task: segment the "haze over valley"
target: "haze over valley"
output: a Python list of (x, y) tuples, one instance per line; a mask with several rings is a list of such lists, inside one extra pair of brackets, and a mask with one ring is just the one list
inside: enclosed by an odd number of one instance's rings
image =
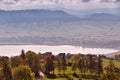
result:
[[(79, 18), (63, 11), (57, 10), (30, 10), (10, 11), (5, 11), (1, 10), (0, 15), (0, 44), (34, 44), (53, 45), (71, 45), (75, 46), (92, 47), (112, 48), (119, 48), (120, 44), (120, 36), (119, 32), (120, 28), (120, 17), (116, 17), (112, 18), (113, 16), (105, 14), (93, 14), (86, 18)], [(101, 19), (102, 15), (104, 17)]]

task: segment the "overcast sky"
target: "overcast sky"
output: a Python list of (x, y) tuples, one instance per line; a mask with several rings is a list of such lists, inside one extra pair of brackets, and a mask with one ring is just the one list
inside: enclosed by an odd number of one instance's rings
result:
[(0, 0), (0, 9), (9, 10), (13, 10), (28, 9), (41, 9), (45, 8), (54, 9), (62, 8), (63, 9), (78, 10), (94, 9), (99, 8), (113, 8), (120, 7), (120, 0)]

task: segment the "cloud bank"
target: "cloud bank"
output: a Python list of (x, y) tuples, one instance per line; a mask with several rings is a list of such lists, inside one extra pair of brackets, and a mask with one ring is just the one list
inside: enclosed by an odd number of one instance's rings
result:
[(115, 8), (120, 7), (120, 0), (0, 0), (0, 9), (7, 10), (14, 10), (29, 9), (45, 9), (43, 8), (47, 9), (45, 8), (54, 9), (60, 8), (65, 9), (78, 10), (85, 9), (89, 9), (104, 8)]

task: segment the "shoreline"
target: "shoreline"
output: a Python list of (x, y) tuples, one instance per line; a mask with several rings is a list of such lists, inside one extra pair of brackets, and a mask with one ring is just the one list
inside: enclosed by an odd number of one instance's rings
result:
[(25, 50), (25, 52), (29, 51), (30, 50), (35, 52), (38, 53), (52, 52), (55, 56), (56, 55), (60, 53), (69, 53), (74, 54), (78, 53), (85, 54), (106, 54), (115, 52), (120, 51), (116, 49), (102, 48), (91, 48), (79, 46), (77, 46), (63, 45), (55, 46), (51, 45), (53, 46), (47, 45), (0, 45), (0, 55), (3, 55), (11, 57), (12, 56), (16, 56), (21, 54), (21, 50)]
[(0, 44), (0, 46), (4, 46), (9, 45), (9, 46), (14, 45), (18, 46), (21, 45), (40, 45), (53, 46), (60, 46), (64, 45), (71, 46), (79, 47), (82, 46), (84, 48), (100, 48), (109, 49), (113, 49), (120, 50), (120, 47), (112, 47), (102, 46), (98, 46), (84, 45), (78, 45), (74, 44), (76, 45), (66, 44), (52, 44), (46, 43), (40, 44), (36, 44), (32, 43), (34, 44), (30, 43), (24, 43), (26, 44), (22, 43), (23, 44), (19, 43), (15, 44), (17, 43), (13, 44), (15, 43), (10, 44), (12, 43), (6, 44), (2, 43), (4, 44)]

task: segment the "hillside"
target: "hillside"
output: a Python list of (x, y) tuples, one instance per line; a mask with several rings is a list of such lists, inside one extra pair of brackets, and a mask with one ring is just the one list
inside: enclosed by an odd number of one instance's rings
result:
[(50, 21), (53, 20), (51, 21), (56, 20), (54, 21), (59, 20), (63, 20), (61, 21), (69, 20), (73, 20), (78, 19), (78, 18), (67, 13), (63, 11), (57, 10), (24, 10), (10, 11), (6, 11), (2, 10), (0, 11), (0, 15), (1, 19), (0, 17), (0, 22), (4, 22), (5, 24), (5, 22), (9, 23), (10, 22), (15, 22), (13, 23), (18, 22), (35, 22), (46, 21)]
[(120, 16), (107, 13), (94, 13), (88, 17), (88, 19), (99, 20), (120, 20)]
[(120, 53), (120, 51), (117, 52), (106, 54), (106, 56), (111, 58), (115, 58), (115, 55), (119, 55)]
[(84, 18), (78, 18), (83, 16), (77, 16), (79, 17), (70, 14), (64, 11), (60, 10), (50, 10), (40, 9), (36, 10), (32, 9), (34, 10), (18, 10), (8, 11), (0, 10), (0, 23), (9, 23), (13, 22), (13, 23), (17, 22), (15, 23), (26, 22), (34, 22), (49, 21), (69, 21), (84, 20), (120, 20), (120, 16), (106, 13), (93, 13), (88, 16), (87, 16)]

